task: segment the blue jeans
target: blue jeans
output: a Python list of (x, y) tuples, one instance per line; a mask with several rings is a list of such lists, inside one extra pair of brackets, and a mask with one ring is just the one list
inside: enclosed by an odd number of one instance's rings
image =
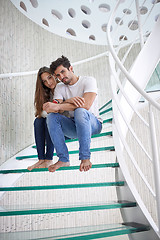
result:
[(57, 156), (59, 157), (59, 161), (65, 162), (69, 162), (69, 155), (67, 147), (65, 143), (65, 137), (72, 138), (70, 139), (78, 138), (79, 142), (79, 160), (81, 160), (90, 159), (90, 155), (91, 155), (90, 151), (91, 135), (100, 133), (102, 128), (102, 123), (100, 123), (98, 119), (91, 113), (85, 109), (83, 108), (77, 108), (74, 112), (74, 118), (69, 118), (61, 114), (57, 113), (52, 113), (48, 114), (47, 119), (47, 124), (52, 141), (56, 150)]
[[(34, 132), (36, 145), (37, 149), (38, 157), (39, 160), (43, 160), (47, 159), (48, 160), (52, 160), (53, 158), (54, 146), (50, 137), (47, 126), (46, 122), (46, 118), (36, 118), (34, 122)], [(46, 144), (46, 149), (45, 147)]]

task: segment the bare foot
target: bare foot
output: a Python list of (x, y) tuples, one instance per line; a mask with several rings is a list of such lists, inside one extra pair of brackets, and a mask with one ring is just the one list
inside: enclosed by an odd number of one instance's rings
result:
[(32, 165), (27, 168), (29, 171), (30, 171), (35, 168), (39, 168), (39, 166), (45, 161), (43, 160), (39, 160), (39, 161)]
[(38, 168), (47, 168), (54, 163), (53, 162), (52, 160), (44, 160), (44, 162), (40, 164)]
[(70, 165), (70, 163), (68, 162), (57, 161), (55, 164), (49, 166), (48, 170), (50, 171), (48, 172), (54, 172), (61, 167), (65, 167)]
[(88, 171), (92, 166), (92, 164), (89, 159), (84, 159), (86, 160), (81, 160), (80, 169), (78, 170), (83, 171)]

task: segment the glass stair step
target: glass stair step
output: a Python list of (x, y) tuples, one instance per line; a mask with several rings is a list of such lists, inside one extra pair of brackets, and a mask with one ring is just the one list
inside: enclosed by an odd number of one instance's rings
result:
[(75, 184), (56, 185), (51, 185), (35, 186), (31, 186), (15, 187), (0, 187), (0, 191), (18, 191), (35, 190), (46, 190), (55, 189), (59, 189), (82, 188), (88, 188), (99, 187), (116, 186), (124, 186), (124, 181), (121, 181), (117, 182), (108, 182), (92, 183)]
[(92, 203), (82, 203), (69, 205), (68, 203), (65, 207), (65, 205), (57, 205), (53, 204), (39, 205), (41, 204), (32, 205), (26, 204), (28, 205), (21, 205), (13, 206), (9, 205), (1, 206), (0, 209), (0, 216), (4, 216), (23, 215), (42, 214), (56, 213), (73, 212), (86, 211), (99, 210), (112, 209), (121, 208), (132, 207), (136, 207), (136, 203), (135, 202), (131, 202), (125, 201), (118, 202), (114, 201), (116, 202), (106, 203), (108, 202)]
[[(92, 135), (91, 138), (96, 138), (106, 136), (112, 136), (112, 131), (107, 131), (109, 132), (105, 132), (98, 134)], [(66, 142), (69, 142), (78, 141), (78, 139), (70, 139), (66, 140)]]
[[(103, 147), (90, 149), (91, 152), (106, 151), (114, 151), (115, 150), (114, 146), (111, 146), (107, 147)], [(27, 156), (20, 156), (15, 158), (18, 160), (20, 160), (30, 158), (36, 158), (39, 156), (35, 155), (29, 155)], [(79, 152), (79, 150), (72, 150), (74, 151), (69, 151), (69, 154), (78, 154)], [(56, 153), (54, 153), (53, 156), (56, 156)]]
[[(41, 172), (48, 171), (48, 168), (38, 168), (40, 169), (36, 168), (38, 169), (32, 169), (34, 170), (30, 171), (27, 169), (20, 169), (4, 170), (0, 170), (0, 174), (18, 173), (27, 172), (31, 173), (32, 172)], [(94, 164), (92, 165), (92, 169), (97, 168), (101, 168), (114, 167), (112, 168), (116, 167), (119, 167), (119, 163), (107, 163), (105, 164)], [(56, 170), (56, 171), (69, 170), (75, 170), (79, 169), (79, 166), (71, 166), (67, 167), (62, 167)]]
[[(98, 134), (92, 135), (91, 139), (92, 138), (94, 138), (106, 136), (112, 136), (112, 131), (108, 131), (110, 132), (106, 132)], [(64, 142), (68, 143), (69, 142), (73, 142), (78, 141), (77, 137), (76, 139), (68, 139)], [(36, 148), (36, 145), (33, 145), (32, 148)]]
[(99, 113), (99, 115), (102, 115), (111, 111), (112, 111), (112, 107), (109, 108)]
[(111, 123), (113, 119), (114, 118), (111, 118), (103, 120), (103, 124), (107, 123)]
[(107, 224), (103, 225), (87, 226), (79, 227), (65, 228), (61, 228), (44, 230), (30, 231), (16, 232), (0, 233), (0, 239), (11, 240), (42, 240), (52, 239), (52, 240), (56, 239), (75, 240), (83, 240), (98, 239), (108, 237), (116, 236), (135, 233), (139, 232), (148, 231), (149, 227), (145, 225), (133, 223), (127, 223), (126, 225), (124, 224)]
[(100, 108), (99, 107), (99, 111), (100, 111), (110, 104), (112, 103), (112, 99), (109, 101)]

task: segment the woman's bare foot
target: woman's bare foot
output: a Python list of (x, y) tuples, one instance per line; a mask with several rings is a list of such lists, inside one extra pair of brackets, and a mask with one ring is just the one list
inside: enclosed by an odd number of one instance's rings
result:
[(81, 160), (80, 169), (78, 170), (83, 171), (88, 171), (92, 166), (92, 164), (89, 159), (84, 159), (86, 160)]
[(39, 160), (39, 161), (32, 165), (27, 168), (29, 171), (33, 170), (35, 168), (39, 168), (39, 166), (45, 161), (43, 160)]
[(38, 168), (47, 168), (54, 163), (53, 162), (52, 160), (43, 160), (45, 161), (41, 164), (40, 164)]
[(61, 167), (65, 167), (70, 166), (70, 163), (68, 162), (57, 161), (55, 164), (49, 166), (48, 170), (50, 171), (48, 172), (54, 172)]

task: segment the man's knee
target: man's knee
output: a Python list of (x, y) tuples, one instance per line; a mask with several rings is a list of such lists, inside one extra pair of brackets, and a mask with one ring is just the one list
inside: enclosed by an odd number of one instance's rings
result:
[(82, 119), (89, 120), (89, 116), (88, 111), (84, 108), (78, 108), (76, 109), (75, 109), (74, 113), (74, 117), (75, 121), (80, 121), (80, 122), (84, 120)]
[(46, 120), (48, 127), (50, 124), (54, 124), (54, 123), (56, 120), (58, 116), (58, 113), (49, 113), (47, 116)]
[(75, 115), (80, 114), (85, 114), (89, 111), (84, 108), (77, 108), (76, 110), (75, 108), (74, 115), (77, 114)]

